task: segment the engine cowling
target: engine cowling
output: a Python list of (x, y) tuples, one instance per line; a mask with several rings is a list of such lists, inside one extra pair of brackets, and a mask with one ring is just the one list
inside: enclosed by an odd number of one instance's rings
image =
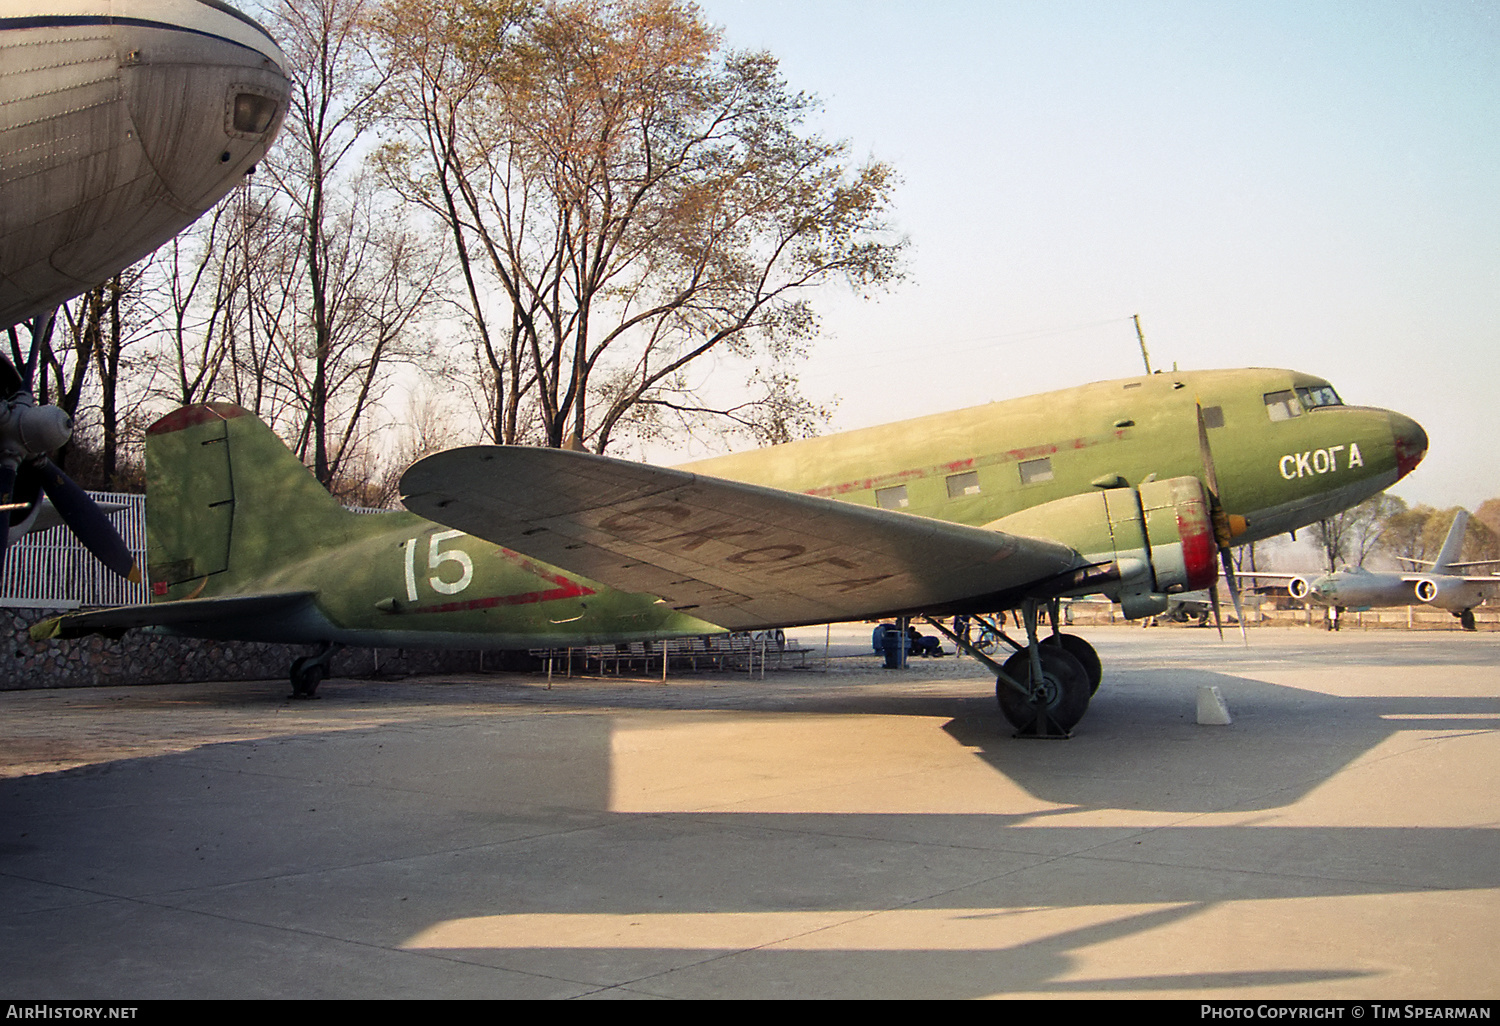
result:
[(1479, 604), (1484, 598), (1480, 587), (1459, 577), (1436, 577), (1423, 577), (1417, 581), (1414, 590), (1417, 599), (1426, 604), (1457, 613)]
[(1287, 586), (1289, 595), (1294, 599), (1301, 601), (1306, 600), (1311, 592), (1311, 583), (1307, 578), (1299, 576), (1290, 579)]
[(1217, 551), (1207, 494), (1197, 478), (1182, 477), (1145, 483), (1139, 489), (1115, 488), (1071, 496), (1024, 510), (986, 526), (1005, 532), (1051, 539), (1070, 546), (1094, 564), (1060, 595), (1102, 594), (1120, 603), (1127, 619), (1165, 613), (1169, 594), (1208, 588), (1218, 577)]

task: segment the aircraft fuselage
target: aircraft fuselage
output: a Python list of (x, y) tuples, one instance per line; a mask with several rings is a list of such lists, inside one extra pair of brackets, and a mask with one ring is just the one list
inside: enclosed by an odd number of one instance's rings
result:
[(316, 594), (313, 601), (289, 604), (273, 615), (177, 625), (171, 629), (196, 636), (289, 642), (332, 642), (369, 646), (519, 649), (704, 635), (718, 627), (671, 609), (653, 596), (623, 593), (407, 512), (354, 513), (342, 508), (261, 420), (228, 403), (185, 407), (149, 428), (146, 435), (148, 564), (153, 603), (263, 595)]
[(289, 90), (283, 54), (260, 27), (225, 4), (206, 0), (77, 0), (66, 2), (0, 1), (0, 326), (21, 323), (110, 278), (163, 244), (219, 201), (265, 153), (286, 112)]
[(1357, 566), (1314, 578), (1308, 582), (1303, 600), (1320, 605), (1354, 609), (1364, 609), (1425, 604), (1457, 614), (1481, 604), (1486, 596), (1486, 590), (1500, 590), (1500, 577), (1493, 584), (1468, 580), (1456, 575), (1436, 573), (1424, 574), (1372, 571)]
[(1292, 371), (1254, 368), (1164, 373), (1099, 383), (695, 462), (679, 469), (979, 526), (1070, 495), (1184, 475), (1205, 476), (1194, 404), (1201, 405), (1223, 505), (1234, 521), (1236, 545), (1302, 528), (1388, 488), (1415, 467), (1427, 450), (1426, 434), (1411, 418), (1386, 410), (1341, 405), (1324, 379)]

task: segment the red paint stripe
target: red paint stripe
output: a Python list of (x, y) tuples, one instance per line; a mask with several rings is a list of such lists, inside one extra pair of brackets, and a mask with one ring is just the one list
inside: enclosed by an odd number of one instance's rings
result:
[[(980, 466), (980, 459), (989, 459), (996, 463), (1017, 462), (1057, 454), (1065, 448), (1086, 449), (1106, 440), (1081, 437), (1059, 443), (1046, 444), (1011, 450), (985, 457), (973, 457), (938, 465), (928, 469), (906, 469), (874, 477), (822, 486), (806, 490), (803, 494), (821, 497), (831, 497), (855, 491), (871, 490), (927, 477), (932, 473), (951, 472)], [(1123, 432), (1115, 431), (1114, 438), (1123, 437)]]
[(404, 611), (414, 613), (438, 613), (459, 612), (490, 608), (531, 604), (577, 597), (582, 597), (596, 594), (593, 590), (575, 582), (565, 582), (563, 587), (542, 591), (505, 596), (494, 596), (432, 606), (414, 607)]
[(183, 407), (161, 418), (146, 429), (146, 435), (158, 435), (170, 433), (217, 420), (229, 420), (246, 415), (246, 410), (232, 404), (216, 402)]

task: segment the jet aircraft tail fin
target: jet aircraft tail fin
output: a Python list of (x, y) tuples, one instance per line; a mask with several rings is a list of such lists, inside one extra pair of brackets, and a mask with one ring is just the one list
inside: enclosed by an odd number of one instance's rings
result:
[(1452, 525), (1434, 564), (1432, 572), (1438, 574), (1449, 573), (1460, 557), (1465, 536), (1469, 513), (1461, 508), (1457, 513)]
[(360, 535), (370, 519), (343, 509), (266, 424), (244, 409), (227, 403), (206, 403), (181, 408), (153, 424), (146, 432), (148, 569), (153, 601), (273, 590), (277, 571), (326, 547)]

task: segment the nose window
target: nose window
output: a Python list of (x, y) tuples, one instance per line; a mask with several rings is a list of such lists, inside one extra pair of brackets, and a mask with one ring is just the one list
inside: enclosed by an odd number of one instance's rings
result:
[(263, 134), (270, 126), (279, 107), (274, 99), (257, 94), (241, 92), (236, 95), (233, 101), (232, 122), (235, 131), (250, 134)]
[(1295, 390), (1301, 398), (1304, 406), (1310, 410), (1325, 406), (1337, 406), (1343, 404), (1332, 386), (1324, 385), (1313, 387), (1299, 387)]

